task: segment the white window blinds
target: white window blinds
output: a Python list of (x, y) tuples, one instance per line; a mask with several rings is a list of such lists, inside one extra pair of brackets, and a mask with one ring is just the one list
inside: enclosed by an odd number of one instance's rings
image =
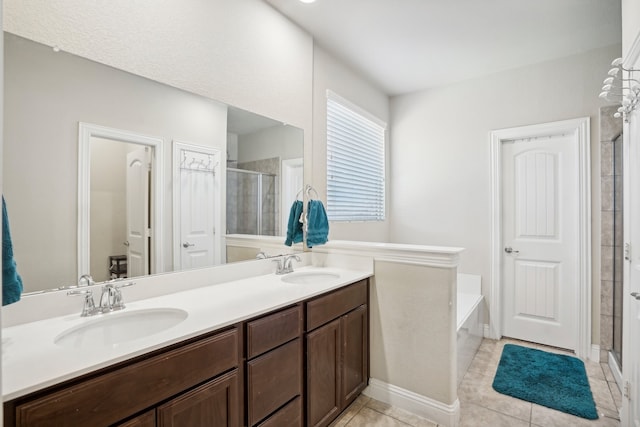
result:
[(381, 221), (385, 219), (385, 124), (328, 90), (327, 95), (327, 211), (328, 219), (332, 221)]

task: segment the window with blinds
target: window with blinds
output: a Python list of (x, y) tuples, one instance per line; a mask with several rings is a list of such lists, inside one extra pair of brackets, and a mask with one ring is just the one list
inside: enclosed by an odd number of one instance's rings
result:
[(327, 95), (327, 213), (329, 221), (381, 221), (385, 219), (385, 134), (386, 124), (328, 90)]

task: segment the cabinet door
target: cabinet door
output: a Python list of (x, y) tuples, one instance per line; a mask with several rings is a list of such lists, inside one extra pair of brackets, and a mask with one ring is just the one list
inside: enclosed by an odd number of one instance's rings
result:
[(159, 427), (235, 427), (240, 425), (238, 390), (238, 373), (236, 369), (188, 392), (162, 405), (157, 408), (157, 421)]
[(327, 426), (340, 411), (340, 355), (341, 351), (340, 328), (340, 319), (337, 319), (307, 334), (307, 426)]
[(367, 306), (363, 305), (341, 317), (342, 349), (343, 354), (342, 358), (343, 364), (342, 368), (341, 399), (342, 408), (346, 408), (362, 391), (366, 387), (368, 378), (368, 325)]

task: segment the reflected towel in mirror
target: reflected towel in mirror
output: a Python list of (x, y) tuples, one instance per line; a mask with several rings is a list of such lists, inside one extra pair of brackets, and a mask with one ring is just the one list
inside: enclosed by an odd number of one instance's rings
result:
[(287, 235), (285, 245), (290, 246), (294, 243), (299, 243), (303, 241), (303, 225), (300, 220), (303, 210), (303, 201), (295, 200), (292, 205), (290, 211), (287, 229)]
[(13, 258), (13, 250), (10, 233), (7, 209), (4, 197), (2, 197), (2, 286), (2, 306), (7, 305), (19, 301), (23, 288), (22, 280), (17, 271), (15, 260)]

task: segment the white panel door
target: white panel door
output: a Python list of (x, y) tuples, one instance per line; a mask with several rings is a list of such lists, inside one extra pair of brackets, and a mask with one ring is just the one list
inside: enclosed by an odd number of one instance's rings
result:
[(216, 264), (216, 248), (215, 242), (216, 204), (218, 197), (216, 193), (214, 166), (219, 162), (219, 154), (210, 154), (186, 150), (182, 150), (178, 158), (187, 159), (180, 168), (179, 206), (179, 217), (180, 230), (178, 246), (181, 256), (179, 269), (190, 269), (211, 266)]
[(622, 367), (623, 381), (626, 385), (625, 396), (622, 401), (622, 426), (640, 427), (640, 221), (640, 114), (636, 111), (629, 116), (629, 123), (624, 132), (624, 154), (625, 162), (624, 169), (625, 181), (623, 185), (624, 191), (624, 222), (625, 242), (630, 243), (630, 250), (624, 256), (630, 262), (625, 262), (624, 268), (623, 303), (623, 359)]
[(126, 193), (126, 222), (128, 277), (136, 277), (149, 274), (149, 248), (150, 228), (149, 213), (150, 193), (149, 188), (151, 167), (150, 162), (150, 148), (146, 147), (138, 149), (127, 154)]
[(503, 291), (503, 335), (514, 338), (575, 350), (577, 346), (578, 336), (577, 324), (579, 279), (576, 255), (578, 240), (577, 218), (578, 214), (578, 186), (577, 149), (573, 136), (558, 136), (533, 139), (519, 140), (504, 143), (502, 152), (503, 178)]

